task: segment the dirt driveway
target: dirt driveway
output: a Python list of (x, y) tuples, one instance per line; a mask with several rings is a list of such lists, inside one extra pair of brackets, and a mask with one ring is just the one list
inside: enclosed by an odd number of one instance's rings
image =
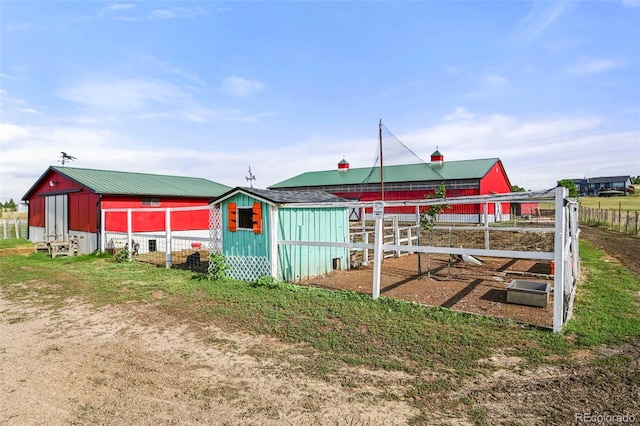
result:
[[(309, 425), (406, 425), (420, 413), (408, 400), (384, 397), (389, 394), (403, 395), (413, 378), (404, 373), (344, 367), (327, 380), (310, 377), (277, 354), (288, 354), (293, 348), (274, 339), (224, 332), (213, 326), (181, 322), (163, 315), (152, 305), (124, 305), (96, 308), (71, 299), (59, 309), (42, 309), (42, 301), (29, 297), (16, 301), (5, 300), (0, 293), (0, 425), (63, 424), (119, 424)], [(474, 424), (474, 412), (490, 424), (555, 424), (568, 412), (607, 413), (630, 413), (640, 420), (640, 382), (640, 342), (604, 352), (632, 361), (614, 372), (608, 365), (597, 366), (588, 362), (599, 353), (578, 353), (571, 365), (558, 366), (548, 365), (532, 371), (520, 371), (517, 367), (522, 360), (497, 353), (486, 361), (495, 367), (491, 375), (471, 378), (460, 391), (436, 393), (428, 408), (429, 419), (425, 424)], [(463, 407), (476, 406), (473, 412)]]

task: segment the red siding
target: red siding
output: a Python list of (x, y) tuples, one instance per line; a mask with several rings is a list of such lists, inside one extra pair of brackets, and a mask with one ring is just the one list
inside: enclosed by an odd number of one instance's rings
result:
[[(188, 200), (176, 198), (161, 199), (158, 206), (143, 206), (141, 201), (142, 197), (110, 197), (104, 196), (102, 203), (102, 209), (116, 209), (165, 208), (208, 206), (208, 199), (194, 199)], [(171, 229), (175, 231), (208, 229), (209, 221), (208, 209), (200, 211), (185, 211), (171, 212)], [(149, 212), (135, 212), (132, 216), (132, 224), (133, 232), (150, 232), (164, 230), (166, 215), (164, 211), (151, 211)], [(115, 232), (127, 232), (127, 212), (118, 212), (108, 214), (106, 218), (105, 230)]]
[[(385, 191), (385, 201), (423, 200), (434, 195), (435, 190), (416, 190), (412, 191)], [(357, 196), (359, 201), (372, 201), (381, 200), (381, 192), (343, 193), (337, 192), (333, 194), (341, 197), (353, 199)], [(479, 205), (455, 205), (446, 211), (451, 214), (478, 214), (480, 210)], [(447, 197), (454, 197), (478, 195), (478, 189), (456, 189), (452, 190), (447, 190)], [(415, 214), (415, 207), (410, 206), (408, 207), (389, 207), (385, 208), (385, 212), (389, 214)], [(427, 208), (423, 207), (419, 210), (422, 212)], [(371, 210), (369, 207), (366, 211), (371, 214)]]
[[(50, 171), (41, 180), (31, 193), (32, 194), (28, 200), (29, 206), (29, 226), (45, 227), (45, 200), (47, 195), (62, 194), (67, 193), (68, 197), (69, 221), (68, 226), (70, 231), (76, 231), (97, 232), (97, 217), (96, 213), (97, 209), (96, 205), (98, 197), (86, 188), (58, 173), (54, 171)], [(53, 186), (49, 183), (53, 181)]]
[[(500, 160), (498, 161), (486, 175), (480, 181), (480, 195), (494, 194), (507, 193), (511, 192), (511, 185)], [(501, 205), (503, 214), (509, 214), (511, 206), (510, 203), (502, 203)], [(488, 208), (488, 214), (495, 214), (495, 203), (489, 203)]]
[[(100, 217), (98, 207), (100, 196), (94, 193), (90, 189), (79, 184), (52, 170), (44, 175), (32, 191), (29, 200), (29, 226), (45, 227), (45, 199), (47, 194), (68, 194), (69, 226), (69, 231), (98, 232)], [(164, 208), (202, 206), (208, 206), (208, 199), (195, 199), (173, 198), (160, 199), (160, 206), (143, 206), (141, 202), (142, 196), (110, 196), (106, 195), (102, 198), (101, 209), (116, 208), (146, 208), (157, 207)], [(197, 211), (173, 212), (171, 218), (171, 226), (172, 230), (208, 229), (209, 216), (207, 211)], [(157, 231), (164, 229), (165, 212), (134, 213), (133, 232)], [(127, 222), (126, 213), (110, 213), (107, 218), (106, 229), (110, 231), (127, 232)], [(54, 185), (49, 185), (52, 180)]]

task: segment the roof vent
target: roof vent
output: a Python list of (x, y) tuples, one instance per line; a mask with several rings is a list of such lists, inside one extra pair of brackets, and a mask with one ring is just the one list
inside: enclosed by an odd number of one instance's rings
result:
[(344, 172), (348, 171), (349, 167), (349, 163), (343, 158), (338, 164), (338, 171), (342, 171)]

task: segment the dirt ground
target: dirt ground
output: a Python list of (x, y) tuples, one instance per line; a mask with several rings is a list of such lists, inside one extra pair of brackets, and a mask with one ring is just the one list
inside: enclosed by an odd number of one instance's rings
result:
[[(396, 298), (433, 306), (441, 306), (460, 311), (512, 319), (519, 322), (545, 327), (553, 327), (553, 292), (550, 293), (546, 308), (507, 303), (507, 287), (514, 279), (540, 283), (548, 283), (553, 289), (553, 278), (550, 261), (535, 261), (518, 259), (478, 258), (483, 265), (471, 265), (460, 260), (452, 259), (447, 255), (421, 255), (411, 254), (395, 258), (384, 259), (381, 271), (381, 296)], [(640, 238), (589, 227), (582, 227), (580, 238), (589, 241), (609, 255), (613, 260), (621, 263), (632, 272), (640, 276)], [(371, 294), (373, 275), (372, 263), (356, 269), (338, 272), (322, 277), (314, 278), (302, 283), (326, 288), (341, 289)], [(529, 234), (505, 233), (493, 237), (491, 248), (500, 249), (524, 249), (536, 251), (551, 251), (553, 246), (553, 234)], [(456, 240), (467, 248), (481, 248), (485, 240), (481, 232), (458, 233)], [(439, 244), (446, 243), (447, 235), (441, 235)]]
[[(152, 305), (125, 305), (97, 308), (72, 299), (56, 310), (43, 309), (41, 299), (7, 300), (0, 295), (0, 425), (62, 424), (119, 424), (309, 425), (405, 425), (419, 413), (407, 400), (382, 397), (391, 393), (402, 396), (412, 379), (405, 373), (344, 367), (328, 380), (311, 378), (276, 354), (289, 354), (293, 347), (271, 338), (224, 332), (216, 327), (181, 321), (163, 315)], [(568, 414), (631, 414), (640, 420), (640, 341), (618, 348), (606, 348), (576, 353), (572, 364), (546, 365), (534, 370), (518, 370), (521, 359), (499, 353), (484, 361), (496, 367), (490, 375), (470, 378), (459, 391), (434, 394), (425, 424), (473, 425), (474, 413), (483, 415), (487, 424), (565, 424)], [(545, 274), (544, 266), (500, 262), (490, 268), (505, 274), (487, 273), (491, 278), (467, 282), (479, 272), (466, 264), (445, 265), (442, 260), (432, 259), (433, 277), (417, 280), (416, 286), (444, 287), (467, 281), (454, 297), (444, 295), (428, 300), (427, 291), (407, 292), (406, 268), (387, 265), (389, 280), (382, 288), (385, 295), (406, 293), (425, 298), (423, 302), (465, 309), (464, 298), (477, 292), (478, 299), (492, 308), (517, 309), (500, 300), (511, 270)], [(640, 272), (640, 240), (584, 228), (582, 237), (594, 243), (636, 273)], [(626, 357), (624, 368), (613, 371), (609, 365), (590, 362), (599, 355), (618, 355)], [(415, 255), (402, 261), (415, 265)], [(475, 407), (471, 413), (465, 406)]]

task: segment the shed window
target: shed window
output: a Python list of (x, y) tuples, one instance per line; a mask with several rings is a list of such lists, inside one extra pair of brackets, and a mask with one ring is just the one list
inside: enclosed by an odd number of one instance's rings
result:
[(237, 219), (238, 229), (253, 230), (254, 225), (253, 220), (253, 211), (252, 207), (238, 207), (237, 212)]
[(160, 206), (161, 204), (161, 200), (158, 198), (142, 198), (141, 201), (141, 205), (144, 206)]

